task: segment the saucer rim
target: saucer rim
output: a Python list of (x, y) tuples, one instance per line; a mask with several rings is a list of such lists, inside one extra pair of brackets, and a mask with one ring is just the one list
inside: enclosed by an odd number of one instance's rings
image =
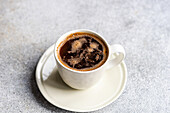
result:
[[(122, 85), (117, 94), (113, 97), (109, 99), (103, 104), (93, 108), (85, 110), (86, 109), (76, 109), (65, 106), (59, 105), (61, 104), (56, 104), (56, 102), (52, 100), (46, 91), (43, 85), (42, 80), (41, 74), (38, 72), (42, 72), (43, 67), (46, 61), (49, 57), (52, 53), (53, 55), (54, 43), (53, 45), (46, 49), (46, 50), (42, 55), (39, 60), (36, 67), (35, 76), (36, 82), (39, 89), (44, 98), (50, 103), (55, 106), (62, 109), (75, 112), (88, 112), (95, 111), (101, 109), (105, 107), (113, 102), (118, 99), (123, 92), (125, 88), (127, 80), (127, 68), (125, 63), (123, 60), (122, 63), (119, 65), (121, 65), (121, 69), (124, 74), (123, 75), (123, 80), (121, 81), (125, 81), (121, 83)], [(39, 77), (41, 78), (38, 78)]]

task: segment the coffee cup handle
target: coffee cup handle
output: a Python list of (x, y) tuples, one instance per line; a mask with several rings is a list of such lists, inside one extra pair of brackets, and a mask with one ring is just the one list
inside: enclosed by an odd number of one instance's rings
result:
[(118, 45), (120, 44), (115, 44), (113, 45), (112, 45), (109, 47), (110, 51), (110, 55), (108, 60), (109, 60), (106, 66), (106, 69), (108, 69), (115, 66), (119, 64), (124, 60), (125, 56), (125, 51), (123, 47), (124, 46)]

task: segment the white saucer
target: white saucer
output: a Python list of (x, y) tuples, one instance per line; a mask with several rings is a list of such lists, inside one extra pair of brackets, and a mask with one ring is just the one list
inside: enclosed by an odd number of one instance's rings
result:
[(38, 63), (36, 70), (36, 81), (41, 92), (44, 97), (52, 104), (60, 108), (71, 111), (82, 112), (87, 112), (97, 110), (102, 108), (106, 106), (116, 100), (121, 94), (122, 93), (126, 83), (127, 77), (127, 71), (126, 66), (124, 62), (122, 63), (118, 66), (110, 69), (105, 72), (105, 75), (103, 79), (98, 84), (93, 87), (86, 90), (76, 90), (71, 88), (64, 83), (60, 77), (59, 72), (58, 74), (56, 63), (53, 52), (54, 48), (53, 44), (51, 47), (47, 49), (45, 53), (43, 54)]

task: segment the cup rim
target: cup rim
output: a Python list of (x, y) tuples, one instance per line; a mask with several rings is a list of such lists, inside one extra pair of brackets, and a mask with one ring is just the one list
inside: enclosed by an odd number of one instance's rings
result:
[[(92, 30), (86, 29), (75, 29), (77, 30), (72, 30), (67, 32), (60, 36), (58, 40), (55, 42), (54, 51), (54, 55), (56, 60), (61, 66), (70, 71), (78, 73), (88, 73), (95, 72), (99, 70), (105, 66), (108, 61), (108, 60), (110, 56), (109, 44), (108, 43), (103, 36), (96, 32)], [(102, 65), (95, 69), (86, 71), (82, 71), (74, 70), (69, 68), (64, 65), (62, 64), (64, 63), (61, 63), (57, 55), (58, 52), (56, 52), (57, 50), (58, 45), (60, 44), (62, 40), (61, 39), (65, 38), (72, 33), (77, 33), (75, 32), (80, 32), (91, 33), (100, 37), (105, 43), (108, 49), (108, 56), (106, 60)]]

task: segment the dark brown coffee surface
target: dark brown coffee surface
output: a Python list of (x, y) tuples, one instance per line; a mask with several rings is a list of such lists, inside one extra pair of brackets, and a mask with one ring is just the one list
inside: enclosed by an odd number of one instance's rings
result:
[(65, 43), (63, 43), (60, 49), (60, 56), (64, 63), (65, 63), (72, 68), (80, 70), (85, 70), (90, 68), (94, 68), (98, 65), (100, 64), (101, 65), (105, 62), (107, 55), (106, 47), (102, 41), (97, 40), (97, 37), (95, 37), (91, 35), (86, 33), (86, 34), (85, 34), (78, 33), (74, 34), (67, 39), (66, 39)]

